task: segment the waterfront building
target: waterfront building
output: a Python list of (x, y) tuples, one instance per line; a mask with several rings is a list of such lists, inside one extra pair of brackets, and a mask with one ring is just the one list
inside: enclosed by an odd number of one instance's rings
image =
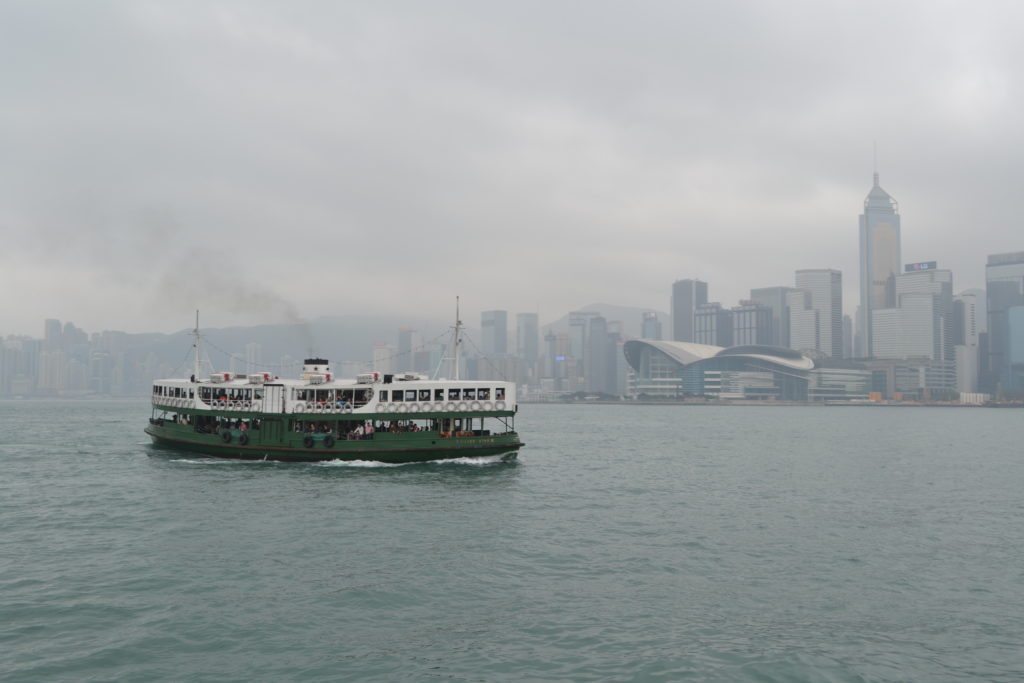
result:
[(857, 349), (857, 355), (872, 357), (874, 353), (873, 320), (872, 314), (875, 310), (895, 307), (895, 277), (900, 274), (901, 252), (900, 219), (897, 202), (879, 186), (879, 175), (875, 171), (873, 186), (864, 202), (864, 212), (860, 217), (859, 261), (860, 277), (860, 303), (857, 335), (862, 341), (863, 348)]
[(965, 292), (955, 297), (953, 312), (953, 342), (955, 351), (956, 381), (957, 390), (962, 393), (975, 393), (979, 390), (980, 350), (979, 303), (977, 295)]
[(707, 283), (699, 280), (686, 279), (677, 281), (672, 285), (671, 309), (673, 328), (673, 341), (693, 342), (695, 338), (694, 333), (694, 317), (697, 307), (708, 302)]
[(595, 393), (614, 393), (614, 378), (609, 372), (609, 365), (611, 352), (607, 321), (603, 316), (595, 316), (589, 319), (588, 341), (589, 347), (586, 354), (586, 361), (585, 374), (587, 391)]
[(861, 365), (827, 358), (814, 358), (795, 350), (769, 346), (738, 346), (726, 348), (704, 344), (646, 340), (629, 340), (624, 345), (624, 355), (634, 372), (632, 393), (640, 397), (677, 399), (696, 396), (721, 399), (777, 401), (840, 400), (865, 399), (872, 374)]
[(986, 293), (988, 316), (988, 368), (990, 375), (987, 382), (988, 393), (1001, 394), (1005, 397), (1014, 397), (1024, 394), (1024, 252), (989, 255), (986, 267)]

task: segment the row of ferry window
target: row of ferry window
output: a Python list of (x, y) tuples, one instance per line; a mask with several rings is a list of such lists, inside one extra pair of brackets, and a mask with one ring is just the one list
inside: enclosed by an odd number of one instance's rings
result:
[(194, 389), (190, 388), (176, 387), (157, 385), (153, 385), (153, 393), (155, 396), (159, 396), (175, 398), (194, 398)]
[[(491, 400), (491, 388), (485, 388), (451, 388), (447, 389), (439, 388), (431, 390), (427, 389), (395, 389), (390, 391), (390, 399), (388, 390), (381, 390), (380, 402), (446, 401), (479, 400)], [(494, 400), (505, 400), (505, 387), (496, 387), (494, 391)]]
[(365, 403), (372, 397), (373, 389), (336, 389), (293, 389), (293, 398), (299, 401), (330, 402)]

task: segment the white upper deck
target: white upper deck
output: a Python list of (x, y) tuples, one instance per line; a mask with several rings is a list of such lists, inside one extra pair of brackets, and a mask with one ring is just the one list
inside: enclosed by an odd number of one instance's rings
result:
[(365, 373), (356, 378), (339, 379), (334, 377), (327, 362), (320, 364), (305, 364), (301, 379), (282, 379), (268, 373), (236, 374), (219, 372), (202, 379), (157, 379), (153, 385), (152, 402), (154, 406), (276, 414), (309, 413), (346, 414), (444, 412), (482, 412), (507, 413), (516, 409), (516, 387), (514, 383), (490, 380), (465, 380), (429, 379), (416, 375), (386, 375), (376, 372)]

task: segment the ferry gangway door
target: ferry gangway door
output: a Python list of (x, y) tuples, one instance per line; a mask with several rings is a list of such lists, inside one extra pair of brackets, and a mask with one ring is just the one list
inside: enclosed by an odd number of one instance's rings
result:
[(264, 384), (263, 413), (284, 413), (284, 385), (280, 384)]

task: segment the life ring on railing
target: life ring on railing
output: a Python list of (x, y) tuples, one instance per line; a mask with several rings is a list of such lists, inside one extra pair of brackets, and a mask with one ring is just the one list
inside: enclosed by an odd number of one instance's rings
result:
[(399, 413), (404, 413), (408, 411), (409, 409), (408, 405), (404, 403), (403, 403), (399, 405), (398, 405), (397, 409)]
[(482, 407), (480, 402), (478, 401), (474, 401), (471, 405), (472, 410), (477, 411), (481, 410)]
[(420, 412), (420, 405), (414, 403), (409, 406), (409, 412)]
[(456, 409), (456, 404), (453, 402), (448, 402), (446, 405), (446, 411), (449, 412), (454, 412)]
[(305, 402), (305, 407), (308, 411), (312, 411), (314, 407), (314, 403), (312, 402)]
[(325, 448), (333, 448), (335, 441), (334, 437), (329, 434), (323, 439), (323, 444)]
[(232, 438), (232, 435), (230, 431), (224, 430), (221, 435), (222, 441), (226, 443), (230, 443)]
[(498, 410), (505, 410), (506, 406), (505, 402), (503, 401), (497, 401), (495, 404), (495, 409)]
[(463, 412), (467, 410), (469, 406), (468, 405), (465, 401), (463, 401), (458, 404), (457, 409), (458, 411)]
[(386, 411), (389, 412), (395, 412), (397, 411), (397, 407), (395, 403), (388, 403)]
[(444, 404), (441, 402), (435, 402), (432, 407), (433, 411), (438, 412), (440, 412), (444, 410)]
[(243, 401), (242, 404), (243, 409), (250, 409), (252, 405), (250, 401)]
[(488, 411), (489, 411), (493, 410), (493, 406), (491, 402), (488, 401), (483, 403), (483, 410)]
[(303, 440), (303, 445), (308, 449), (313, 448), (314, 444), (314, 440), (312, 436), (306, 435)]
[(240, 434), (239, 439), (239, 443), (244, 446), (248, 444), (249, 442), (249, 437), (247, 433), (244, 432)]

